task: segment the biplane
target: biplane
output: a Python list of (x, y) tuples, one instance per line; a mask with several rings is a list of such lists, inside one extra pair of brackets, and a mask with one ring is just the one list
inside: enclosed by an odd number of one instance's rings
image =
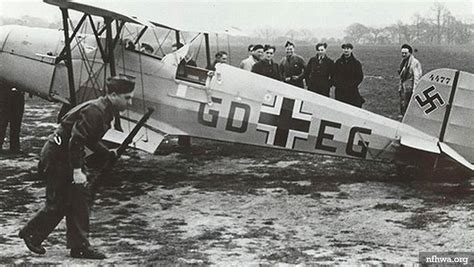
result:
[[(72, 106), (104, 94), (104, 84), (107, 77), (118, 75), (133, 77), (137, 81), (132, 109), (117, 117), (112, 130), (104, 137), (117, 142), (131, 130), (149, 107), (156, 110), (135, 138), (133, 146), (153, 153), (166, 135), (195, 137), (279, 149), (385, 162), (416, 164), (417, 159), (433, 159), (431, 167), (435, 168), (439, 160), (448, 159), (470, 170), (474, 170), (474, 112), (474, 74), (451, 69), (440, 69), (429, 72), (421, 78), (402, 122), (396, 121), (299, 88), (224, 64), (217, 64), (215, 71), (182, 63), (191, 53), (190, 48), (198, 37), (204, 40), (207, 65), (211, 63), (209, 36), (212, 31), (199, 30), (195, 38), (176, 51), (157, 55), (164, 43), (155, 35), (158, 49), (140, 49), (145, 33), (161, 28), (174, 33), (175, 43), (183, 42), (180, 33), (195, 30), (125, 15), (108, 9), (74, 0), (44, 0), (45, 3), (60, 7), (63, 19), (63, 29), (59, 31), (18, 26), (1, 26), (0, 31), (0, 76), (1, 82), (49, 100)], [(83, 14), (75, 26), (69, 16), (71, 10)], [(86, 23), (91, 30), (88, 34), (80, 30)]]

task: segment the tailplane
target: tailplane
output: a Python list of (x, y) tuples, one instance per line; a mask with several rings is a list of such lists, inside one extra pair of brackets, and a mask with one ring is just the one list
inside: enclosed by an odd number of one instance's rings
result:
[(469, 73), (452, 69), (438, 69), (430, 72), (423, 76), (415, 89), (407, 110), (402, 122), (428, 134), (438, 139), (438, 146), (442, 152), (469, 169), (474, 170), (474, 75)]

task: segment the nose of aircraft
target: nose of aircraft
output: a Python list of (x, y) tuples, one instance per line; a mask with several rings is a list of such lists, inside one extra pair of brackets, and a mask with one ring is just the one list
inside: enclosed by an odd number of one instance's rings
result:
[(49, 98), (52, 79), (55, 68), (54, 61), (55, 57), (58, 53), (58, 50), (62, 48), (61, 44), (62, 40), (62, 32), (54, 29), (34, 28), (15, 25), (0, 26), (0, 80), (16, 88), (36, 94), (45, 98)]

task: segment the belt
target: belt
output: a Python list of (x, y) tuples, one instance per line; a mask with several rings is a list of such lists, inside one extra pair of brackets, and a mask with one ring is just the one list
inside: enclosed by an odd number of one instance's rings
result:
[(48, 141), (49, 141), (56, 145), (60, 147), (67, 147), (68, 140), (59, 134), (58, 133), (54, 133), (48, 136)]
[(55, 143), (59, 146), (61, 146), (63, 142), (62, 139), (62, 137), (61, 136), (57, 134), (53, 134), (53, 139), (54, 143)]

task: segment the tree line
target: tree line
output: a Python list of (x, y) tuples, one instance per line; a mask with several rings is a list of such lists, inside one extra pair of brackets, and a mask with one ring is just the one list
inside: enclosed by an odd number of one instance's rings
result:
[(276, 28), (266, 27), (268, 28), (258, 29), (254, 32), (254, 36), (258, 36), (260, 40), (264, 40), (272, 42), (280, 43), (286, 39), (295, 40), (302, 44), (313, 44), (319, 42), (335, 43), (350, 42), (358, 44), (382, 45), (407, 43), (433, 45), (454, 44), (458, 45), (474, 43), (474, 23), (465, 22), (458, 19), (442, 4), (436, 2), (431, 8), (429, 13), (423, 16), (418, 13), (414, 14), (409, 22), (405, 22), (399, 21), (388, 26), (382, 27), (377, 27), (367, 26), (360, 23), (354, 23), (345, 28), (343, 38), (317, 38), (317, 31), (307, 30), (309, 29), (294, 30), (294, 29), (284, 32)]
[(432, 8), (429, 16), (424, 17), (417, 13), (412, 18), (410, 23), (404, 23), (401, 21), (386, 27), (369, 27), (359, 23), (352, 24), (346, 28), (344, 40), (360, 44), (394, 44), (392, 43), (433, 44), (437, 45), (446, 44), (466, 44), (474, 42), (474, 23), (468, 23), (458, 20), (443, 4), (437, 3)]
[[(230, 36), (231, 45), (247, 45), (250, 43), (283, 43), (288, 40), (292, 40), (304, 45), (313, 45), (318, 42), (325, 42), (333, 44), (339, 44), (343, 42), (351, 42), (355, 44), (364, 44), (379, 45), (408, 43), (413, 44), (442, 45), (444, 44), (455, 45), (474, 43), (474, 23), (464, 22), (456, 18), (443, 4), (435, 3), (428, 14), (424, 16), (417, 13), (412, 17), (410, 22), (405, 23), (401, 21), (385, 27), (377, 27), (367, 26), (360, 23), (354, 23), (348, 26), (344, 31), (344, 37), (340, 38), (331, 37), (326, 33), (330, 37), (322, 37), (318, 30), (305, 29), (296, 29), (284, 30), (274, 27), (268, 27), (256, 29), (253, 33), (246, 37), (240, 36)], [(19, 18), (0, 17), (0, 25), (10, 24), (14, 24), (39, 27), (54, 28), (58, 29), (62, 27), (62, 21), (49, 22), (40, 18), (28, 16), (24, 16)], [(222, 36), (223, 41), (227, 38)]]

